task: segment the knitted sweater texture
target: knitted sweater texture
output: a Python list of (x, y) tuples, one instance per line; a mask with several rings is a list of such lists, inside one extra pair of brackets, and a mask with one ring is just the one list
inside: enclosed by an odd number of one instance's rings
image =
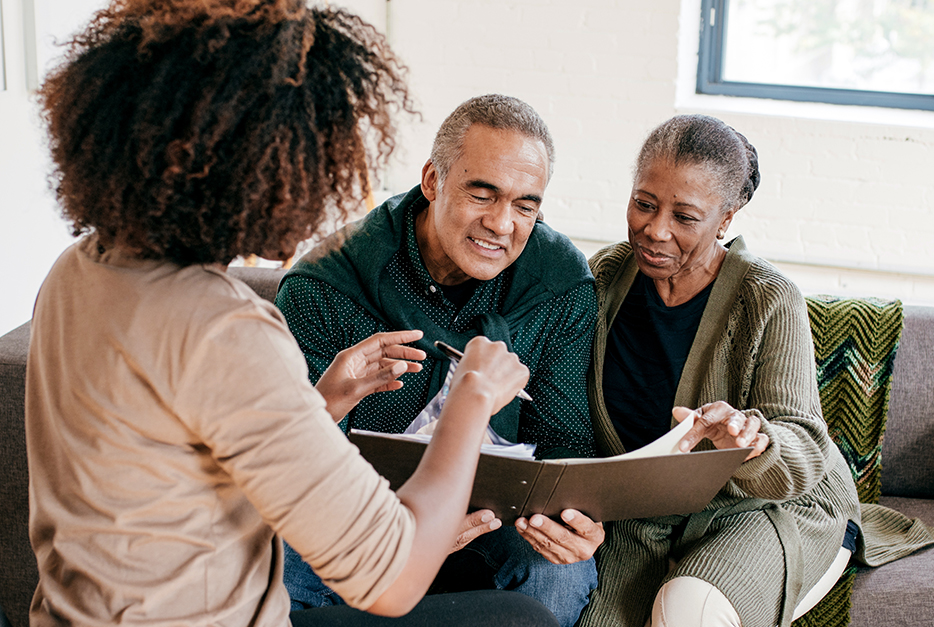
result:
[[(608, 525), (606, 541), (597, 554), (601, 582), (580, 624), (644, 627), (657, 589), (671, 576), (692, 576), (710, 582), (724, 593), (737, 610), (745, 627), (788, 625), (796, 603), (825, 572), (840, 548), (847, 520), (860, 521), (859, 502), (849, 469), (827, 432), (816, 385), (814, 355), (805, 302), (798, 289), (772, 266), (749, 253), (740, 237), (732, 242), (712, 291), (677, 388), (674, 404), (694, 408), (719, 399), (748, 414), (758, 416), (771, 443), (761, 455), (744, 463), (703, 512), (692, 515), (618, 522)], [(620, 243), (598, 252), (590, 261), (595, 276), (599, 309), (588, 389), (598, 445), (605, 456), (624, 452), (602, 399), (603, 362), (608, 332), (638, 270), (628, 243)], [(668, 573), (669, 557), (680, 562), (675, 572)], [(699, 448), (713, 446), (705, 440)]]

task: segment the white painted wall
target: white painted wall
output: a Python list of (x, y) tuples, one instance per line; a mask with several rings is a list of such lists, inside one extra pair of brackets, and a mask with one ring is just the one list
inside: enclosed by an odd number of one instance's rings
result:
[[(586, 253), (625, 236), (625, 207), (631, 185), (630, 165), (644, 135), (656, 124), (679, 112), (702, 112), (720, 116), (746, 134), (759, 150), (764, 180), (752, 203), (737, 215), (729, 235), (743, 234), (753, 250), (776, 263), (808, 292), (897, 297), (908, 302), (934, 304), (934, 179), (929, 174), (934, 161), (934, 113), (697, 96), (693, 92), (700, 0), (352, 0), (333, 1), (356, 10), (387, 34), (395, 50), (410, 69), (410, 82), (425, 119), (406, 121), (393, 164), (383, 178), (384, 194), (404, 191), (416, 183), (437, 126), (457, 104), (475, 94), (498, 91), (525, 99), (542, 114), (554, 133), (559, 158), (544, 206), (548, 222), (571, 235)], [(46, 190), (44, 150), (23, 75), (22, 6), (27, 0), (2, 0), (4, 12), (9, 90), (0, 93), (0, 285), (0, 334), (27, 319), (40, 280), (69, 238)]]
[(720, 117), (747, 135), (759, 150), (763, 182), (752, 203), (737, 215), (729, 235), (743, 234), (752, 250), (776, 263), (806, 291), (901, 298), (904, 302), (934, 304), (934, 117), (934, 113), (694, 95), (700, 0), (490, 0), (395, 0), (390, 3), (390, 40), (411, 69), (411, 83), (422, 105), (426, 123), (408, 127), (407, 153), (388, 176), (389, 188), (400, 192), (416, 182), (435, 128), (452, 108), (471, 95), (498, 90), (525, 99), (545, 117), (555, 137), (559, 157), (544, 207), (548, 221), (571, 236), (587, 254), (626, 236), (625, 207), (631, 184), (630, 167), (643, 138), (651, 128), (675, 113), (702, 112)]
[(47, 182), (48, 161), (43, 132), (33, 98), (27, 90), (23, 0), (2, 0), (6, 79), (6, 91), (0, 91), (0, 334), (30, 319), (34, 299), (43, 278), (58, 255), (72, 241), (65, 223), (60, 217)]

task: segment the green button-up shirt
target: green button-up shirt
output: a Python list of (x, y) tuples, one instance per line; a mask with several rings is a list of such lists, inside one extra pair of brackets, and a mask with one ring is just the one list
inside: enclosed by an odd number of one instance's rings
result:
[[(531, 372), (527, 389), (534, 402), (519, 401), (518, 441), (537, 444), (537, 457), (589, 457), (597, 454), (588, 406), (585, 381), (596, 314), (596, 303), (592, 281), (587, 279), (539, 304), (508, 327), (512, 348)], [(378, 332), (397, 330), (383, 317), (374, 315), (371, 302), (367, 307), (334, 283), (300, 273), (286, 277), (275, 300), (304, 352), (312, 383), (316, 382), (338, 352)], [(415, 234), (415, 215), (428, 204), (414, 189), (402, 202), (373, 211), (405, 211), (399, 218), (403, 227), (399, 243), (379, 275), (392, 283), (402, 305), (420, 309), (436, 326), (458, 333), (470, 333), (477, 317), (486, 313), (505, 314), (502, 304), (514, 278), (514, 265), (490, 281), (481, 281), (467, 303), (459, 309), (445, 297), (440, 285), (432, 279), (422, 260)], [(428, 356), (421, 372), (402, 375), (403, 389), (374, 394), (362, 400), (341, 423), (341, 427), (395, 433), (402, 432), (429, 402), (435, 367), (447, 367), (447, 361)], [(548, 250), (529, 254), (540, 254), (542, 263), (549, 263)], [(312, 252), (307, 258), (320, 257), (320, 252)]]

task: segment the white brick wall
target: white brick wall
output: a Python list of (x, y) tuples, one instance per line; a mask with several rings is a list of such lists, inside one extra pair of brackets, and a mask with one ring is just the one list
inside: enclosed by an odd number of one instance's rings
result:
[[(730, 234), (743, 234), (754, 251), (776, 262), (807, 291), (881, 295), (934, 305), (934, 180), (930, 175), (934, 145), (934, 113), (860, 110), (846, 107), (802, 107), (768, 101), (738, 104), (736, 99), (692, 97), (699, 0), (331, 0), (351, 7), (388, 34), (394, 49), (410, 68), (410, 81), (425, 120), (404, 122), (394, 163), (383, 179), (386, 193), (403, 191), (416, 184), (437, 126), (456, 105), (470, 96), (496, 90), (527, 100), (545, 117), (555, 137), (558, 158), (544, 207), (548, 221), (573, 237), (587, 254), (626, 235), (625, 208), (631, 184), (630, 166), (643, 137), (652, 127), (676, 113), (698, 111), (720, 116), (746, 134), (760, 151), (764, 181), (753, 202), (736, 217)], [(39, 283), (67, 238), (46, 189), (43, 140), (23, 80), (22, 0), (0, 0), (4, 8), (8, 90), (0, 93), (0, 199), (0, 217), (7, 226), (0, 246), (1, 292), (9, 298), (0, 309), (0, 333), (27, 319)]]
[[(548, 221), (574, 238), (586, 253), (626, 236), (625, 208), (631, 184), (630, 167), (643, 137), (654, 126), (677, 112), (703, 112), (721, 117), (749, 137), (759, 151), (764, 180), (752, 203), (739, 213), (729, 234), (742, 234), (754, 251), (777, 263), (807, 291), (897, 297), (907, 301), (934, 304), (934, 178), (928, 174), (934, 164), (934, 113), (880, 111), (872, 123), (853, 122), (853, 108), (826, 106), (818, 117), (794, 116), (795, 108), (761, 100), (740, 113), (721, 99), (696, 100), (685, 105), (678, 96), (678, 83), (694, 81), (699, 0), (538, 0), (487, 2), (464, 0), (394, 0), (389, 3), (391, 44), (410, 68), (411, 83), (424, 113), (424, 122), (406, 128), (405, 151), (387, 177), (388, 189), (399, 192), (416, 183), (437, 125), (461, 100), (480, 93), (500, 91), (525, 99), (543, 115), (555, 136), (558, 158), (544, 207)], [(765, 105), (780, 112), (765, 114)]]

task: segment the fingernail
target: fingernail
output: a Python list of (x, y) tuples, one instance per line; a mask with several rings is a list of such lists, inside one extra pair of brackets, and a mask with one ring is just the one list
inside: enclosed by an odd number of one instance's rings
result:
[(526, 521), (523, 519), (518, 519), (515, 524), (516, 527), (521, 530), (525, 530), (527, 527)]
[(679, 445), (679, 450), (682, 452), (687, 452), (689, 448), (689, 446), (687, 442), (680, 442)]
[(496, 519), (489, 525), (491, 530), (493, 530), (497, 529), (502, 526), (502, 522), (500, 519)]
[(575, 513), (571, 511), (564, 511), (566, 512), (562, 512), (562, 518), (567, 522), (568, 522), (572, 521), (575, 517)]
[(481, 518), (482, 522), (487, 523), (491, 522), (494, 518), (494, 515), (491, 513), (486, 513)]
[(541, 516), (537, 515), (536, 515), (532, 517), (530, 521), (530, 525), (537, 528), (537, 527), (541, 527), (543, 523), (543, 520)]

